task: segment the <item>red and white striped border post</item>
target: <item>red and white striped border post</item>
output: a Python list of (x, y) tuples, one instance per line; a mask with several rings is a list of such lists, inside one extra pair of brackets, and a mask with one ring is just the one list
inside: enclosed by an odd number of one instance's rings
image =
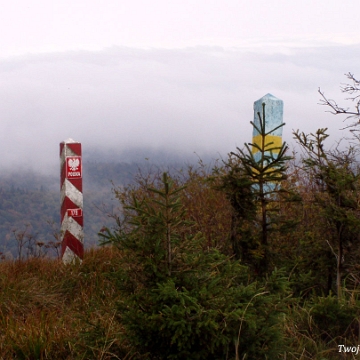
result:
[(68, 139), (60, 144), (60, 173), (61, 181), (60, 185), (61, 193), (61, 256), (64, 263), (71, 263), (83, 260), (84, 249), (83, 242), (84, 238), (83, 229), (83, 203), (82, 180), (82, 160), (81, 143)]

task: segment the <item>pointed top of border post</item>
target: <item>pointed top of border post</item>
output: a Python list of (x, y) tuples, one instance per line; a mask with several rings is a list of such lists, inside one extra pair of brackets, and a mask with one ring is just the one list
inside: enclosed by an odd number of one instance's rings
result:
[(69, 139), (63, 141), (64, 144), (77, 143), (79, 143), (71, 138), (67, 138)]
[(72, 139), (73, 138), (69, 138), (60, 143), (60, 156), (65, 156), (63, 157), (70, 156), (74, 156), (76, 155), (81, 156), (81, 143)]
[[(258, 112), (262, 118), (263, 114), (263, 104), (265, 104), (265, 123), (266, 129), (273, 129), (275, 128), (283, 123), (283, 101), (280, 99), (269, 93), (258, 100), (254, 102), (254, 124), (259, 128), (259, 121)], [(282, 131), (283, 127), (281, 127), (270, 134), (277, 136), (282, 136)], [(253, 132), (253, 136), (259, 135), (257, 131), (254, 127)]]

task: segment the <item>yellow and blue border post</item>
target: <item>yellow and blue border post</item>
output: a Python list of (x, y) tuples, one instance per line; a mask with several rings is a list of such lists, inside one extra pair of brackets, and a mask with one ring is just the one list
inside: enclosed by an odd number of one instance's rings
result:
[[(252, 154), (256, 162), (260, 164), (263, 155), (276, 158), (282, 146), (282, 131), (284, 123), (283, 122), (283, 101), (268, 93), (258, 100), (254, 102), (254, 122), (252, 144), (257, 146), (252, 146)], [(263, 144), (263, 137), (260, 133), (261, 125), (259, 115), (264, 122), (263, 116), (265, 119), (265, 141)], [(276, 185), (273, 181), (267, 184), (267, 191), (273, 191)], [(261, 149), (265, 150), (264, 155), (261, 150)], [(272, 150), (266, 150), (267, 148)]]
[[(253, 127), (253, 139), (252, 143), (261, 146), (261, 135), (256, 128), (260, 129), (260, 121), (257, 113), (263, 114), (263, 104), (265, 104), (265, 111), (266, 115), (265, 122), (265, 130), (270, 129), (277, 129), (266, 136), (266, 143), (273, 143), (271, 147), (277, 147), (280, 149), (282, 145), (282, 131), (283, 127), (278, 127), (283, 124), (283, 101), (270, 94), (267, 94), (260, 99), (254, 102), (254, 123), (256, 127)], [(252, 151), (256, 161), (260, 161), (261, 154), (258, 148), (253, 147)]]

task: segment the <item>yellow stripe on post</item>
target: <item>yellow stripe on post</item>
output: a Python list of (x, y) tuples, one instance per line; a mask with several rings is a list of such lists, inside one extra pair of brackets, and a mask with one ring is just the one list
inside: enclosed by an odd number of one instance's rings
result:
[[(271, 148), (281, 148), (282, 144), (282, 138), (281, 136), (271, 135), (267, 135), (265, 138), (265, 150), (268, 144)], [(257, 135), (253, 137), (253, 139), (252, 143), (260, 147), (261, 149), (262, 145), (262, 139), (261, 135)], [(252, 152), (253, 154), (259, 151), (259, 149), (258, 148), (253, 146), (252, 148)], [(279, 153), (279, 149), (274, 149), (272, 153)]]

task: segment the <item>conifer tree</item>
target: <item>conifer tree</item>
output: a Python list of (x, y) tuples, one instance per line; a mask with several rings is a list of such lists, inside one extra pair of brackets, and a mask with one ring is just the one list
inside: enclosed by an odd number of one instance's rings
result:
[[(286, 162), (292, 158), (286, 155), (288, 148), (285, 142), (279, 146), (269, 139), (269, 135), (286, 124), (284, 123), (272, 129), (266, 129), (266, 118), (265, 103), (262, 103), (262, 115), (258, 111), (259, 127), (254, 122), (250, 122), (258, 132), (261, 139), (260, 143), (251, 143), (245, 144), (245, 149), (237, 148), (237, 152), (231, 152), (226, 166), (228, 170), (226, 174), (222, 176), (222, 184), (219, 188), (226, 192), (233, 208), (233, 222), (231, 238), (232, 245), (235, 256), (254, 268), (255, 272), (259, 274), (265, 274), (269, 267), (269, 242), (268, 235), (272, 225), (277, 220), (271, 215), (277, 212), (275, 204), (281, 196), (290, 193), (280, 188), (280, 183), (286, 179)], [(256, 159), (254, 155), (255, 149), (261, 153)]]
[[(316, 133), (309, 135), (298, 131), (294, 132), (294, 136), (305, 152), (305, 156), (303, 162), (307, 171), (315, 180), (318, 188), (318, 192), (315, 196), (315, 201), (319, 204), (323, 211), (323, 216), (332, 229), (333, 238), (322, 240), (327, 242), (336, 259), (336, 286), (338, 298), (342, 298), (342, 280), (344, 273), (346, 262), (349, 266), (349, 259), (352, 253), (345, 250), (360, 242), (360, 218), (358, 214), (359, 210), (357, 195), (359, 188), (359, 170), (355, 165), (356, 148), (352, 147), (342, 151), (337, 149), (333, 151), (326, 150), (324, 143), (328, 136), (326, 127), (322, 129), (318, 129)], [(354, 248), (353, 254), (357, 253)]]
[(249, 282), (248, 269), (239, 262), (234, 261), (214, 248), (204, 250), (202, 244), (204, 239), (202, 234), (194, 231), (191, 223), (186, 220), (186, 211), (179, 198), (184, 187), (178, 187), (166, 173), (157, 185), (148, 187), (145, 195), (133, 192), (131, 198), (126, 198), (126, 217), (116, 230), (112, 231), (106, 228), (99, 234), (106, 243), (116, 245), (120, 251), (119, 267), (110, 275), (115, 281), (121, 294), (118, 306), (117, 318), (125, 330), (124, 337), (131, 346), (131, 358), (162, 359), (215, 359), (276, 358), (285, 351), (282, 333), (283, 315), (288, 294), (288, 283), (281, 271), (275, 271), (262, 281)]

